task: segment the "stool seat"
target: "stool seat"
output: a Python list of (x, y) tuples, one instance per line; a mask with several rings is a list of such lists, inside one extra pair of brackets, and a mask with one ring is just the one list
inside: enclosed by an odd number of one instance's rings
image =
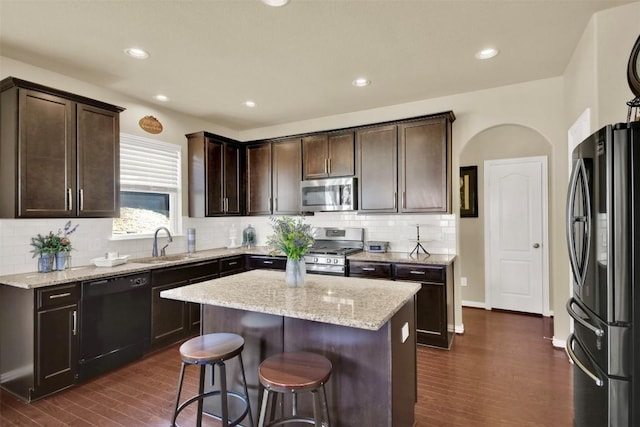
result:
[(318, 388), (328, 380), (332, 369), (332, 364), (327, 358), (321, 355), (307, 352), (291, 352), (289, 353), (280, 353), (269, 358), (262, 362), (259, 368), (259, 377), (264, 386), (278, 392), (283, 392), (304, 391)]
[(192, 364), (211, 363), (232, 358), (241, 353), (244, 345), (244, 339), (240, 336), (236, 334), (226, 333), (216, 333), (195, 337), (183, 343), (180, 347), (179, 351), (184, 362)]

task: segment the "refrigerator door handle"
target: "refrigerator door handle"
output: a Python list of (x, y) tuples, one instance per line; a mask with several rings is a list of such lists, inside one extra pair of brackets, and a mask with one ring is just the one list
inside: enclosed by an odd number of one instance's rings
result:
[[(575, 281), (579, 286), (583, 286), (586, 277), (588, 258), (590, 247), (591, 214), (590, 209), (591, 205), (586, 171), (582, 159), (578, 159), (575, 163), (570, 180), (568, 196), (567, 202), (566, 225), (568, 248), (571, 268)], [(574, 232), (575, 222), (579, 222), (583, 224), (584, 247), (582, 249), (581, 260), (578, 260), (578, 256), (576, 252)], [(575, 209), (575, 197), (580, 183), (582, 187), (583, 198), (587, 199), (582, 201), (586, 208), (585, 216), (578, 216), (574, 215)], [(582, 260), (582, 265), (579, 264)]]
[(604, 337), (604, 330), (595, 326), (590, 323), (584, 318), (577, 313), (573, 308), (574, 303), (579, 306), (579, 303), (572, 296), (567, 302), (566, 309), (570, 316), (576, 321), (586, 328), (590, 330), (598, 337)]
[(585, 374), (592, 380), (593, 380), (596, 386), (601, 387), (605, 384), (602, 379), (601, 379), (595, 374), (586, 368), (586, 366), (580, 361), (575, 353), (572, 348), (572, 345), (574, 342), (582, 348), (583, 352), (590, 360), (591, 364), (594, 364), (590, 357), (586, 352), (580, 343), (575, 337), (574, 334), (570, 334), (567, 340), (566, 346), (566, 350), (570, 360), (572, 364), (574, 364)]

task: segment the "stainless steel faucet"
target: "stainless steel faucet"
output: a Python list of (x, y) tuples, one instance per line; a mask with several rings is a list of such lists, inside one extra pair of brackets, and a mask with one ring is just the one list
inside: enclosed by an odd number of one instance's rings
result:
[(165, 227), (160, 227), (155, 230), (153, 244), (152, 253), (152, 257), (158, 257), (158, 245), (157, 247), (158, 232), (161, 230), (165, 230), (168, 236), (167, 244), (161, 248), (161, 251), (160, 256), (164, 256), (166, 255), (165, 250), (172, 241), (173, 240), (170, 231)]

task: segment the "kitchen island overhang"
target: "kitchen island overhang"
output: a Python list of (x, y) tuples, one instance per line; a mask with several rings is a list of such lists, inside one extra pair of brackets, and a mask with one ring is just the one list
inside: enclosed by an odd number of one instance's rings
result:
[[(282, 351), (310, 351), (325, 355), (333, 363), (333, 373), (326, 387), (333, 426), (413, 426), (416, 388), (415, 295), (420, 288), (419, 284), (332, 276), (308, 275), (305, 287), (290, 288), (285, 284), (283, 271), (254, 270), (234, 275), (164, 291), (160, 295), (166, 298), (202, 304), (201, 333), (226, 332), (238, 333), (244, 337), (248, 376), (257, 385), (257, 365), (267, 357)], [(261, 395), (257, 386), (251, 393), (252, 409), (257, 415), (258, 402)], [(300, 410), (308, 405), (301, 401)]]

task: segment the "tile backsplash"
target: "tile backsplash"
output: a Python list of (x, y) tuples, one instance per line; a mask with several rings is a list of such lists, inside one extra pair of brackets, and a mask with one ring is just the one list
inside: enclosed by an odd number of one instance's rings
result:
[[(456, 238), (455, 215), (426, 214), (422, 215), (362, 215), (354, 212), (328, 213), (323, 212), (304, 218), (313, 226), (324, 226), (361, 227), (365, 228), (365, 240), (388, 241), (392, 252), (410, 252), (415, 246), (416, 224), (420, 224), (420, 235), (423, 246), (430, 252), (440, 254), (456, 254)], [(30, 272), (37, 270), (36, 259), (32, 257), (30, 242), (32, 237), (39, 233), (43, 234), (63, 228), (68, 219), (0, 219), (0, 275)], [(112, 219), (73, 219), (72, 223), (80, 225), (71, 238), (74, 249), (71, 253), (73, 266), (88, 265), (91, 259), (103, 256), (107, 252), (117, 251), (121, 254), (127, 254), (134, 258), (151, 256), (152, 238), (111, 240)], [(242, 239), (242, 230), (250, 224), (255, 226), (258, 246), (266, 245), (267, 236), (272, 233), (268, 217), (183, 218), (182, 223), (183, 233), (176, 236), (167, 249), (167, 254), (187, 252), (186, 229), (196, 228), (196, 251), (229, 246), (229, 232), (235, 228), (238, 244)], [(166, 242), (166, 238), (163, 232), (159, 238), (159, 244)]]

